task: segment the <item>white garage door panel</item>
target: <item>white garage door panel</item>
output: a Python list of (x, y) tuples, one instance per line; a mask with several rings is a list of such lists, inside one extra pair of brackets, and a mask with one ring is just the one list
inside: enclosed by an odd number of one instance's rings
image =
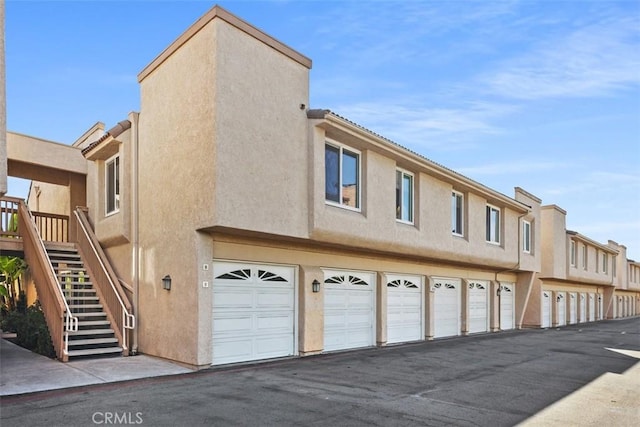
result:
[(291, 325), (293, 321), (293, 316), (286, 313), (285, 314), (275, 313), (271, 314), (267, 313), (262, 313), (256, 316), (256, 329), (261, 332), (268, 333), (288, 332), (291, 328)]
[(423, 339), (423, 327), (422, 304), (423, 299), (422, 282), (421, 277), (416, 276), (390, 274), (386, 275), (387, 303), (387, 343), (398, 343), (402, 342), (415, 341)]
[(473, 281), (469, 283), (468, 297), (469, 303), (469, 333), (476, 333), (488, 331), (488, 290), (489, 284), (486, 282)]
[(234, 339), (228, 339), (223, 342), (219, 341), (214, 342), (213, 347), (215, 358), (214, 360), (215, 364), (233, 363), (242, 360), (250, 360), (252, 356), (253, 341), (249, 338), (236, 338)]
[(295, 310), (294, 267), (288, 267), (219, 262), (214, 262), (213, 267), (214, 276), (213, 287), (213, 335), (213, 365), (293, 355), (295, 351)]
[(291, 304), (290, 297), (291, 299), (291, 291), (288, 289), (259, 289), (257, 296), (257, 309), (275, 309), (282, 308), (286, 309), (290, 308)]
[(216, 315), (214, 318), (214, 322), (216, 326), (216, 332), (214, 332), (214, 337), (234, 336), (240, 333), (251, 334), (253, 329), (253, 316), (249, 315)]
[(434, 281), (434, 338), (460, 335), (460, 299), (461, 281), (454, 279), (440, 279), (436, 278)]
[(566, 300), (565, 293), (558, 293), (556, 297), (556, 301), (557, 319), (558, 325), (566, 325)]
[(577, 294), (575, 293), (570, 293), (569, 296), (569, 302), (570, 300), (569, 309), (569, 314), (570, 324), (574, 324), (577, 323)]
[(213, 305), (214, 309), (229, 309), (234, 310), (244, 308), (251, 308), (253, 305), (253, 301), (247, 298), (247, 294), (251, 292), (251, 288), (239, 287), (232, 289), (218, 289), (214, 290), (213, 295), (214, 301)]
[(374, 276), (369, 273), (352, 272), (331, 270), (325, 270), (324, 297), (324, 350), (329, 351), (370, 346), (374, 344), (374, 336), (373, 332), (374, 324)]
[(514, 329), (515, 312), (514, 311), (514, 301), (515, 285), (504, 283), (500, 285), (500, 326), (501, 330), (507, 330)]
[(551, 293), (547, 291), (543, 291), (542, 296), (542, 320), (541, 327), (546, 328), (551, 327)]
[(283, 353), (288, 352), (291, 344), (289, 339), (280, 335), (276, 335), (271, 337), (262, 337), (255, 339), (257, 353), (260, 359), (272, 357), (279, 357)]

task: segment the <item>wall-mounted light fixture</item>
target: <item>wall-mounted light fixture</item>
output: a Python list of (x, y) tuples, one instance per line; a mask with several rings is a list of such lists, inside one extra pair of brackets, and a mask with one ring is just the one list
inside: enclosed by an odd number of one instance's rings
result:
[(312, 292), (316, 293), (320, 291), (320, 283), (318, 280), (314, 279), (312, 283)]
[(170, 275), (167, 275), (163, 277), (162, 281), (163, 289), (167, 290), (171, 290), (171, 279)]

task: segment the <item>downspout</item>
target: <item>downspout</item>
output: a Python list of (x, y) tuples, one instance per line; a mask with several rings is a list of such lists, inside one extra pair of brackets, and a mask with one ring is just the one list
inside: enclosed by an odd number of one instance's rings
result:
[(133, 210), (132, 220), (133, 236), (133, 284), (134, 288), (133, 297), (133, 310), (136, 317), (136, 326), (133, 331), (133, 341), (131, 351), (132, 355), (136, 355), (138, 351), (138, 334), (140, 322), (139, 315), (139, 286), (140, 282), (139, 273), (140, 264), (139, 245), (139, 194), (138, 187), (139, 181), (138, 176), (139, 154), (139, 113), (132, 113), (135, 117), (135, 131), (131, 133), (134, 141), (133, 147), (132, 172), (132, 188)]

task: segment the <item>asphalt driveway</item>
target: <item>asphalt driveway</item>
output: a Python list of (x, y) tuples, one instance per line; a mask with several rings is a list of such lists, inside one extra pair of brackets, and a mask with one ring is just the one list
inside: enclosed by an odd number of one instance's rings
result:
[[(1, 398), (1, 426), (136, 424), (159, 426), (240, 425), (341, 425), (514, 426), (607, 373), (622, 374), (639, 361), (635, 358), (609, 349), (640, 351), (640, 317), (565, 327), (560, 329), (516, 331), (285, 360), (267, 363), (205, 370), (195, 373)], [(595, 396), (605, 402), (611, 402), (612, 396)], [(580, 426), (582, 415), (578, 414), (575, 423)], [(604, 410), (596, 405), (592, 410)]]

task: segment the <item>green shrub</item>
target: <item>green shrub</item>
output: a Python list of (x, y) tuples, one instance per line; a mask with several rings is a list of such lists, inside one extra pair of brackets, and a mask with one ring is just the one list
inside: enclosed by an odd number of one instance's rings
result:
[(23, 294), (20, 295), (16, 309), (8, 314), (2, 321), (2, 330), (16, 333), (16, 344), (35, 352), (50, 357), (55, 357), (55, 353), (45, 318), (38, 301), (27, 308), (26, 305), (26, 297), (21, 305), (20, 301), (23, 301)]

